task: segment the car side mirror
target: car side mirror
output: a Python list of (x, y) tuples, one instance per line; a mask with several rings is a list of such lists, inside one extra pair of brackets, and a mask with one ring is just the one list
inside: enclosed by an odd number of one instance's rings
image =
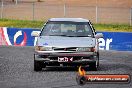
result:
[(40, 36), (40, 32), (38, 31), (33, 31), (31, 34), (31, 36), (35, 37), (39, 37)]
[(98, 38), (103, 38), (103, 34), (101, 33), (97, 33), (95, 36), (95, 38), (100, 39)]

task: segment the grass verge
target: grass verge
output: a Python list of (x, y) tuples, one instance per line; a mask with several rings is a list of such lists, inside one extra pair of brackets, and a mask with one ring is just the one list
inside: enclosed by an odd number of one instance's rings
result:
[(0, 27), (10, 27), (14, 28), (12, 27), (17, 28), (41, 28), (42, 27), (44, 22), (42, 21), (36, 21), (22, 20), (18, 20), (4, 19), (0, 19)]
[[(18, 20), (4, 19), (0, 19), (0, 27), (10, 27), (14, 28), (12, 27), (17, 28), (41, 28), (43, 26), (44, 22), (42, 21), (36, 21), (22, 20)], [(94, 24), (95, 29), (98, 31), (102, 31), (117, 32), (132, 32), (132, 26), (130, 26), (126, 24)]]
[(127, 24), (94, 24), (95, 29), (98, 31), (103, 31), (116, 32), (132, 32), (132, 26), (131, 26)]

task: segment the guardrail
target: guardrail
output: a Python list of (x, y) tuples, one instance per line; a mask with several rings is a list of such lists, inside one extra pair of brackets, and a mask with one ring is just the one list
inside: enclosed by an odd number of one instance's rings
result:
[[(31, 36), (31, 33), (34, 31), (41, 31), (37, 29), (27, 28), (13, 28), (1, 27), (0, 30), (0, 45), (7, 45), (22, 46), (34, 46), (37, 38)], [(102, 50), (111, 50), (126, 51), (132, 51), (132, 33), (130, 32), (100, 32), (98, 33), (103, 33), (104, 37), (105, 38), (100, 38), (99, 41), (99, 49)]]

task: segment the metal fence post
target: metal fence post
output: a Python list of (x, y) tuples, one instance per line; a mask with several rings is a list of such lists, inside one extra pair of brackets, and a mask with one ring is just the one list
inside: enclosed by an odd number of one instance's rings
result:
[(16, 6), (18, 4), (18, 0), (16, 0)]
[(32, 19), (34, 22), (34, 11), (35, 3), (33, 1), (32, 8)]
[(3, 0), (0, 2), (2, 2), (1, 5), (1, 20), (3, 17), (3, 9), (4, 5)]
[(96, 23), (98, 23), (98, 6), (96, 6)]
[(130, 9), (130, 26), (132, 26), (132, 6)]
[(64, 17), (66, 17), (66, 4), (64, 4)]

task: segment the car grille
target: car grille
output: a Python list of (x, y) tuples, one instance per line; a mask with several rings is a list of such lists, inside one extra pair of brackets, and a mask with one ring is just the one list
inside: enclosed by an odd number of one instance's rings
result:
[(56, 51), (76, 51), (76, 47), (64, 48), (55, 48), (54, 46), (53, 50)]

